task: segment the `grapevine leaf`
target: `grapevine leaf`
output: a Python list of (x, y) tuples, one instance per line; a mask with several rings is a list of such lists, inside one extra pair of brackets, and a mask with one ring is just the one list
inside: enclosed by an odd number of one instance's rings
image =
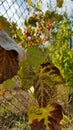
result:
[(9, 79), (4, 82), (3, 83), (3, 89), (4, 87), (7, 91), (8, 90), (14, 87), (14, 81), (11, 79)]
[(45, 56), (47, 55), (45, 51), (44, 55), (43, 53), (39, 48), (34, 46), (30, 46), (30, 48), (29, 46), (27, 51), (28, 55), (25, 63), (25, 60), (21, 65), (20, 69), (19, 74), (21, 80), (22, 88), (26, 90), (27, 90), (34, 84), (34, 80), (36, 73), (39, 69), (40, 64), (45, 61)]
[(49, 105), (45, 108), (41, 107), (40, 109), (38, 106), (31, 106), (28, 113), (29, 119), (29, 123), (31, 124), (33, 120), (38, 119), (38, 121), (39, 121), (44, 118), (45, 118), (45, 120), (48, 115), (51, 116), (50, 111), (53, 111), (54, 109), (55, 108), (50, 105)]
[(60, 121), (61, 121), (63, 116), (62, 115), (62, 108), (59, 104), (53, 103), (48, 105), (46, 105), (48, 106), (44, 108), (40, 108), (36, 106), (34, 106), (30, 108), (28, 113), (30, 126), (31, 126), (31, 130), (41, 130), (39, 129), (46, 130), (60, 130), (61, 126), (60, 125)]
[(9, 36), (4, 30), (0, 30), (0, 47), (4, 48), (6, 51), (10, 51), (15, 50), (13, 51), (17, 52), (16, 56), (15, 56), (17, 59), (17, 53), (19, 55), (20, 60), (26, 59), (26, 51), (24, 49), (17, 45), (15, 41), (10, 37)]
[(1, 47), (0, 48), (0, 83), (4, 83), (2, 82), (4, 81), (11, 78), (15, 75), (16, 75), (19, 68), (18, 61), (18, 57), (17, 59), (18, 55), (17, 52), (13, 50), (9, 51), (6, 50)]
[(19, 76), (21, 80), (21, 85), (23, 90), (24, 88), (25, 92), (26, 90), (30, 89), (31, 86), (33, 86), (33, 83), (35, 75), (35, 71), (33, 67), (34, 66), (29, 65), (26, 63), (22, 63), (22, 67), (21, 67), (19, 72)]
[[(16, 44), (9, 36), (2, 28), (3, 27), (0, 27), (0, 79), (0, 84), (4, 82), (6, 80), (11, 78), (15, 75), (16, 75), (19, 69), (19, 61), (18, 56), (20, 56), (20, 59), (23, 59), (23, 56), (25, 59), (24, 53), (27, 53), (23, 50), (25, 49), (23, 49)], [(1, 26), (3, 24), (0, 25)]]
[(40, 48), (39, 50), (38, 46), (31, 46), (29, 47), (28, 48), (28, 52), (27, 50), (28, 55), (26, 63), (27, 61), (28, 63), (28, 64), (32, 66), (37, 70), (39, 70), (40, 64), (44, 62), (45, 61), (45, 57), (47, 57), (47, 52), (45, 51), (43, 52)]
[(70, 119), (65, 115), (63, 113), (63, 119), (61, 120), (61, 124), (63, 125), (67, 125), (65, 124), (70, 123)]
[(54, 98), (55, 98), (56, 94), (56, 89), (55, 85), (64, 83), (64, 80), (61, 75), (59, 69), (52, 64), (53, 63), (47, 62), (42, 64), (41, 65), (40, 69), (38, 73), (39, 74), (37, 74), (35, 79), (34, 82), (34, 87), (35, 97), (36, 97), (40, 107), (45, 107), (50, 100)]

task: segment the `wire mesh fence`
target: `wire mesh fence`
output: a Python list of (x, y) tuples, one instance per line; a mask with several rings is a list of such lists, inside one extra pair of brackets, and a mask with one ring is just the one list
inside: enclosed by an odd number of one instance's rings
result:
[[(33, 102), (29, 93), (24, 91), (19, 87), (21, 86), (13, 86), (15, 87), (9, 90), (6, 90), (6, 92), (4, 94), (0, 95), (0, 130), (18, 130), (16, 129), (20, 130), (23, 129), (21, 130), (25, 129), (24, 130), (26, 129), (25, 126), (26, 128), (25, 124), (28, 120), (27, 113), (28, 109), (31, 104), (33, 104)], [(24, 125), (22, 129), (21, 126), (21, 125)], [(29, 128), (27, 129), (29, 130)]]
[[(1, 0), (0, 3), (0, 16), (6, 17), (10, 23), (11, 22), (13, 21), (17, 23), (19, 27), (23, 27), (24, 25), (24, 21), (25, 17), (28, 17), (29, 13), (28, 14), (28, 9), (29, 7), (26, 1), (27, 0)], [(31, 10), (32, 12), (32, 9)]]

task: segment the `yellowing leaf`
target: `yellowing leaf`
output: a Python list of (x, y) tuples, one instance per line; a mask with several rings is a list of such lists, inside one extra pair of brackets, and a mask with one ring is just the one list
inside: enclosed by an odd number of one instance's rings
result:
[(51, 103), (53, 104), (49, 104), (48, 106), (44, 108), (42, 107), (40, 108), (36, 106), (34, 106), (30, 108), (28, 113), (29, 121), (31, 128), (31, 130), (41, 130), (39, 129), (46, 130), (54, 130), (52, 129), (56, 130), (60, 130), (61, 129), (60, 125), (60, 121), (61, 121), (63, 116), (62, 115), (62, 108), (59, 104), (55, 103)]
[(40, 108), (36, 106), (34, 106), (30, 107), (28, 114), (29, 118), (29, 123), (32, 123), (33, 120), (38, 119), (38, 121), (39, 121), (44, 118), (46, 120), (48, 116), (51, 116), (51, 113), (49, 112), (54, 111), (55, 108), (50, 105), (49, 105), (45, 108), (42, 107)]
[(61, 124), (64, 125), (68, 123), (70, 123), (70, 122), (69, 118), (65, 115), (63, 115), (63, 119), (61, 120)]
[(31, 107), (30, 108), (28, 112), (29, 120), (30, 125), (31, 124), (33, 120), (38, 119), (40, 121), (42, 118), (41, 114), (42, 116), (42, 109), (38, 107), (34, 106), (33, 106)]
[(32, 7), (32, 1), (30, 0), (26, 0), (26, 1), (30, 7), (31, 5)]
[(40, 67), (39, 71), (35, 78), (34, 83), (34, 91), (35, 97), (36, 97), (40, 107), (46, 107), (46, 106), (50, 100), (54, 99), (56, 96), (56, 89), (55, 85), (62, 83), (64, 83), (64, 80), (60, 73), (59, 69), (50, 62), (45, 62), (47, 63), (42, 63)]

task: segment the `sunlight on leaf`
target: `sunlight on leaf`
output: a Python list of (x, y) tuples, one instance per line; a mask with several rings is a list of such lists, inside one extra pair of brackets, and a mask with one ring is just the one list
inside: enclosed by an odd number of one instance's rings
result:
[(30, 7), (31, 5), (32, 7), (32, 1), (30, 0), (26, 0), (26, 1)]
[(59, 104), (53, 103), (48, 105), (46, 106), (48, 107), (42, 108), (44, 107), (39, 108), (38, 106), (34, 106), (29, 109), (28, 113), (29, 121), (31, 128), (31, 130), (41, 130), (39, 129), (46, 130), (60, 130), (61, 129), (60, 122), (62, 119), (62, 108)]
[(67, 116), (63, 114), (63, 119), (61, 120), (61, 124), (64, 125), (71, 122), (70, 121), (70, 120)]
[[(56, 108), (54, 108), (50, 105), (49, 105), (45, 108), (41, 107), (40, 109), (38, 106), (31, 106), (28, 112), (29, 120), (30, 125), (31, 124), (33, 120), (38, 119), (38, 121), (39, 121), (44, 118), (46, 121), (47, 117), (47, 116), (51, 116), (50, 112), (54, 110)], [(46, 122), (45, 123), (46, 125)]]

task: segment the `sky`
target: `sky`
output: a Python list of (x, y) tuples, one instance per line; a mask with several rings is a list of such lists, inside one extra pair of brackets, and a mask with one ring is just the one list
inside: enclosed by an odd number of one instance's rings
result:
[[(69, 16), (71, 15), (73, 8), (73, 1), (69, 0), (64, 0), (64, 2), (63, 9), (66, 10)], [(65, 3), (65, 1), (66, 1), (66, 2)]]
[[(70, 16), (73, 9), (73, 1), (69, 0), (64, 0), (63, 7), (61, 9), (59, 8), (56, 9), (60, 12), (62, 12), (66, 11), (68, 15), (69, 16)], [(43, 0), (43, 6), (42, 7), (44, 11), (47, 9), (48, 9), (46, 3), (50, 0)], [(56, 0), (51, 0), (53, 10), (55, 8), (56, 4)]]
[[(27, 17), (28, 13), (27, 15), (27, 11), (26, 8), (28, 8), (27, 3), (26, 4), (25, 0), (0, 0), (0, 15), (2, 15), (6, 17), (10, 22), (12, 21), (16, 22), (17, 21), (18, 26), (23, 26), (24, 22), (24, 18)], [(64, 0), (63, 8), (59, 9), (60, 8), (57, 8), (58, 12), (61, 12), (66, 11), (68, 14), (68, 16), (72, 16), (71, 15), (73, 8), (73, 1), (69, 0)], [(42, 6), (42, 10), (44, 11), (48, 9), (47, 6), (47, 2), (50, 0), (42, 0), (43, 2)], [(56, 0), (51, 0), (52, 4), (52, 8), (54, 9), (56, 5)], [(32, 0), (34, 1), (36, 0)]]

